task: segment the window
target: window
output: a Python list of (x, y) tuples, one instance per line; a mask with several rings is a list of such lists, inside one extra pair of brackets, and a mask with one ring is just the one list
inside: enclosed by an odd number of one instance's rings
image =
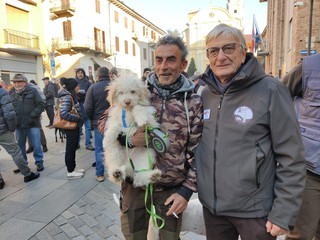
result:
[(145, 36), (145, 26), (143, 26), (143, 36)]
[(131, 22), (132, 32), (135, 32), (135, 24), (133, 20)]
[(71, 40), (72, 40), (72, 32), (71, 21), (69, 20), (65, 21), (63, 23), (63, 28), (64, 40), (68, 41)]
[(100, 0), (97, 0), (95, 1), (96, 5), (96, 11), (97, 13), (101, 13), (100, 10)]
[(106, 32), (102, 31), (102, 42), (103, 52), (106, 52), (106, 44), (105, 37), (105, 33)]
[(132, 43), (132, 55), (135, 56), (136, 56), (136, 54), (135, 43)]
[(125, 28), (128, 28), (128, 21), (127, 17), (124, 17), (124, 24)]
[(125, 54), (128, 54), (128, 41), (126, 40), (124, 41), (125, 49)]
[(155, 53), (153, 50), (151, 53), (152, 56), (151, 61), (153, 67), (154, 65), (155, 57)]
[(144, 60), (147, 60), (147, 49), (145, 48), (143, 48), (143, 56)]
[(151, 33), (151, 37), (155, 42), (156, 38), (156, 34), (152, 29)]
[(100, 30), (101, 29), (94, 28), (94, 36), (95, 46), (95, 50), (99, 51), (100, 52), (105, 52), (105, 32)]
[(28, 12), (25, 11), (11, 6), (10, 5), (6, 5), (7, 19), (8, 29), (15, 30), (23, 32), (28, 32), (29, 34), (29, 16)]
[(146, 28), (146, 35), (148, 38), (148, 28)]
[(120, 50), (119, 41), (119, 37), (116, 36), (115, 39), (115, 50), (119, 52)]
[(118, 17), (118, 12), (116, 11), (114, 11), (114, 18), (116, 19), (114, 19), (116, 23), (119, 23), (119, 18), (118, 20), (119, 15)]

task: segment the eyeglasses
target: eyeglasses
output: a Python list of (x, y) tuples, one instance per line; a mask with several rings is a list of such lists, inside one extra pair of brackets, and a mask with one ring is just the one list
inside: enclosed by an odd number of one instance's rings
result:
[(230, 43), (220, 47), (222, 48), (216, 47), (211, 47), (206, 49), (206, 53), (208, 58), (213, 57), (217, 57), (220, 51), (221, 48), (223, 52), (223, 53), (227, 55), (231, 54), (235, 51), (236, 47), (236, 45), (242, 45), (235, 43)]

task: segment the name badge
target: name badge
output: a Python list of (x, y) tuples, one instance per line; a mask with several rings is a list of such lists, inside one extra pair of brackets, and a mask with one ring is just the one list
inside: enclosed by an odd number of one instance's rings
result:
[(204, 117), (203, 115), (204, 120), (206, 120), (210, 119), (210, 111), (212, 110), (208, 109), (204, 109)]

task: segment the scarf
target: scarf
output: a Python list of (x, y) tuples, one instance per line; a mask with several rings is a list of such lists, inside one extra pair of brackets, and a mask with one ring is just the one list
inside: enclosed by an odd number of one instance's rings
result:
[(183, 83), (183, 79), (180, 74), (180, 76), (174, 83), (167, 85), (161, 84), (157, 76), (155, 79), (155, 83), (161, 96), (166, 100), (169, 96), (182, 87)]

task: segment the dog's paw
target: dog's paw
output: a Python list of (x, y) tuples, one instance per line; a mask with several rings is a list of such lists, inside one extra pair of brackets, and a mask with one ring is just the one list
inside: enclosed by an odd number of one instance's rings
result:
[(150, 182), (154, 183), (158, 182), (161, 178), (161, 171), (156, 171), (151, 175), (150, 180)]
[(121, 181), (122, 179), (122, 172), (119, 170), (115, 170), (112, 175), (113, 175), (114, 179), (118, 181)]

